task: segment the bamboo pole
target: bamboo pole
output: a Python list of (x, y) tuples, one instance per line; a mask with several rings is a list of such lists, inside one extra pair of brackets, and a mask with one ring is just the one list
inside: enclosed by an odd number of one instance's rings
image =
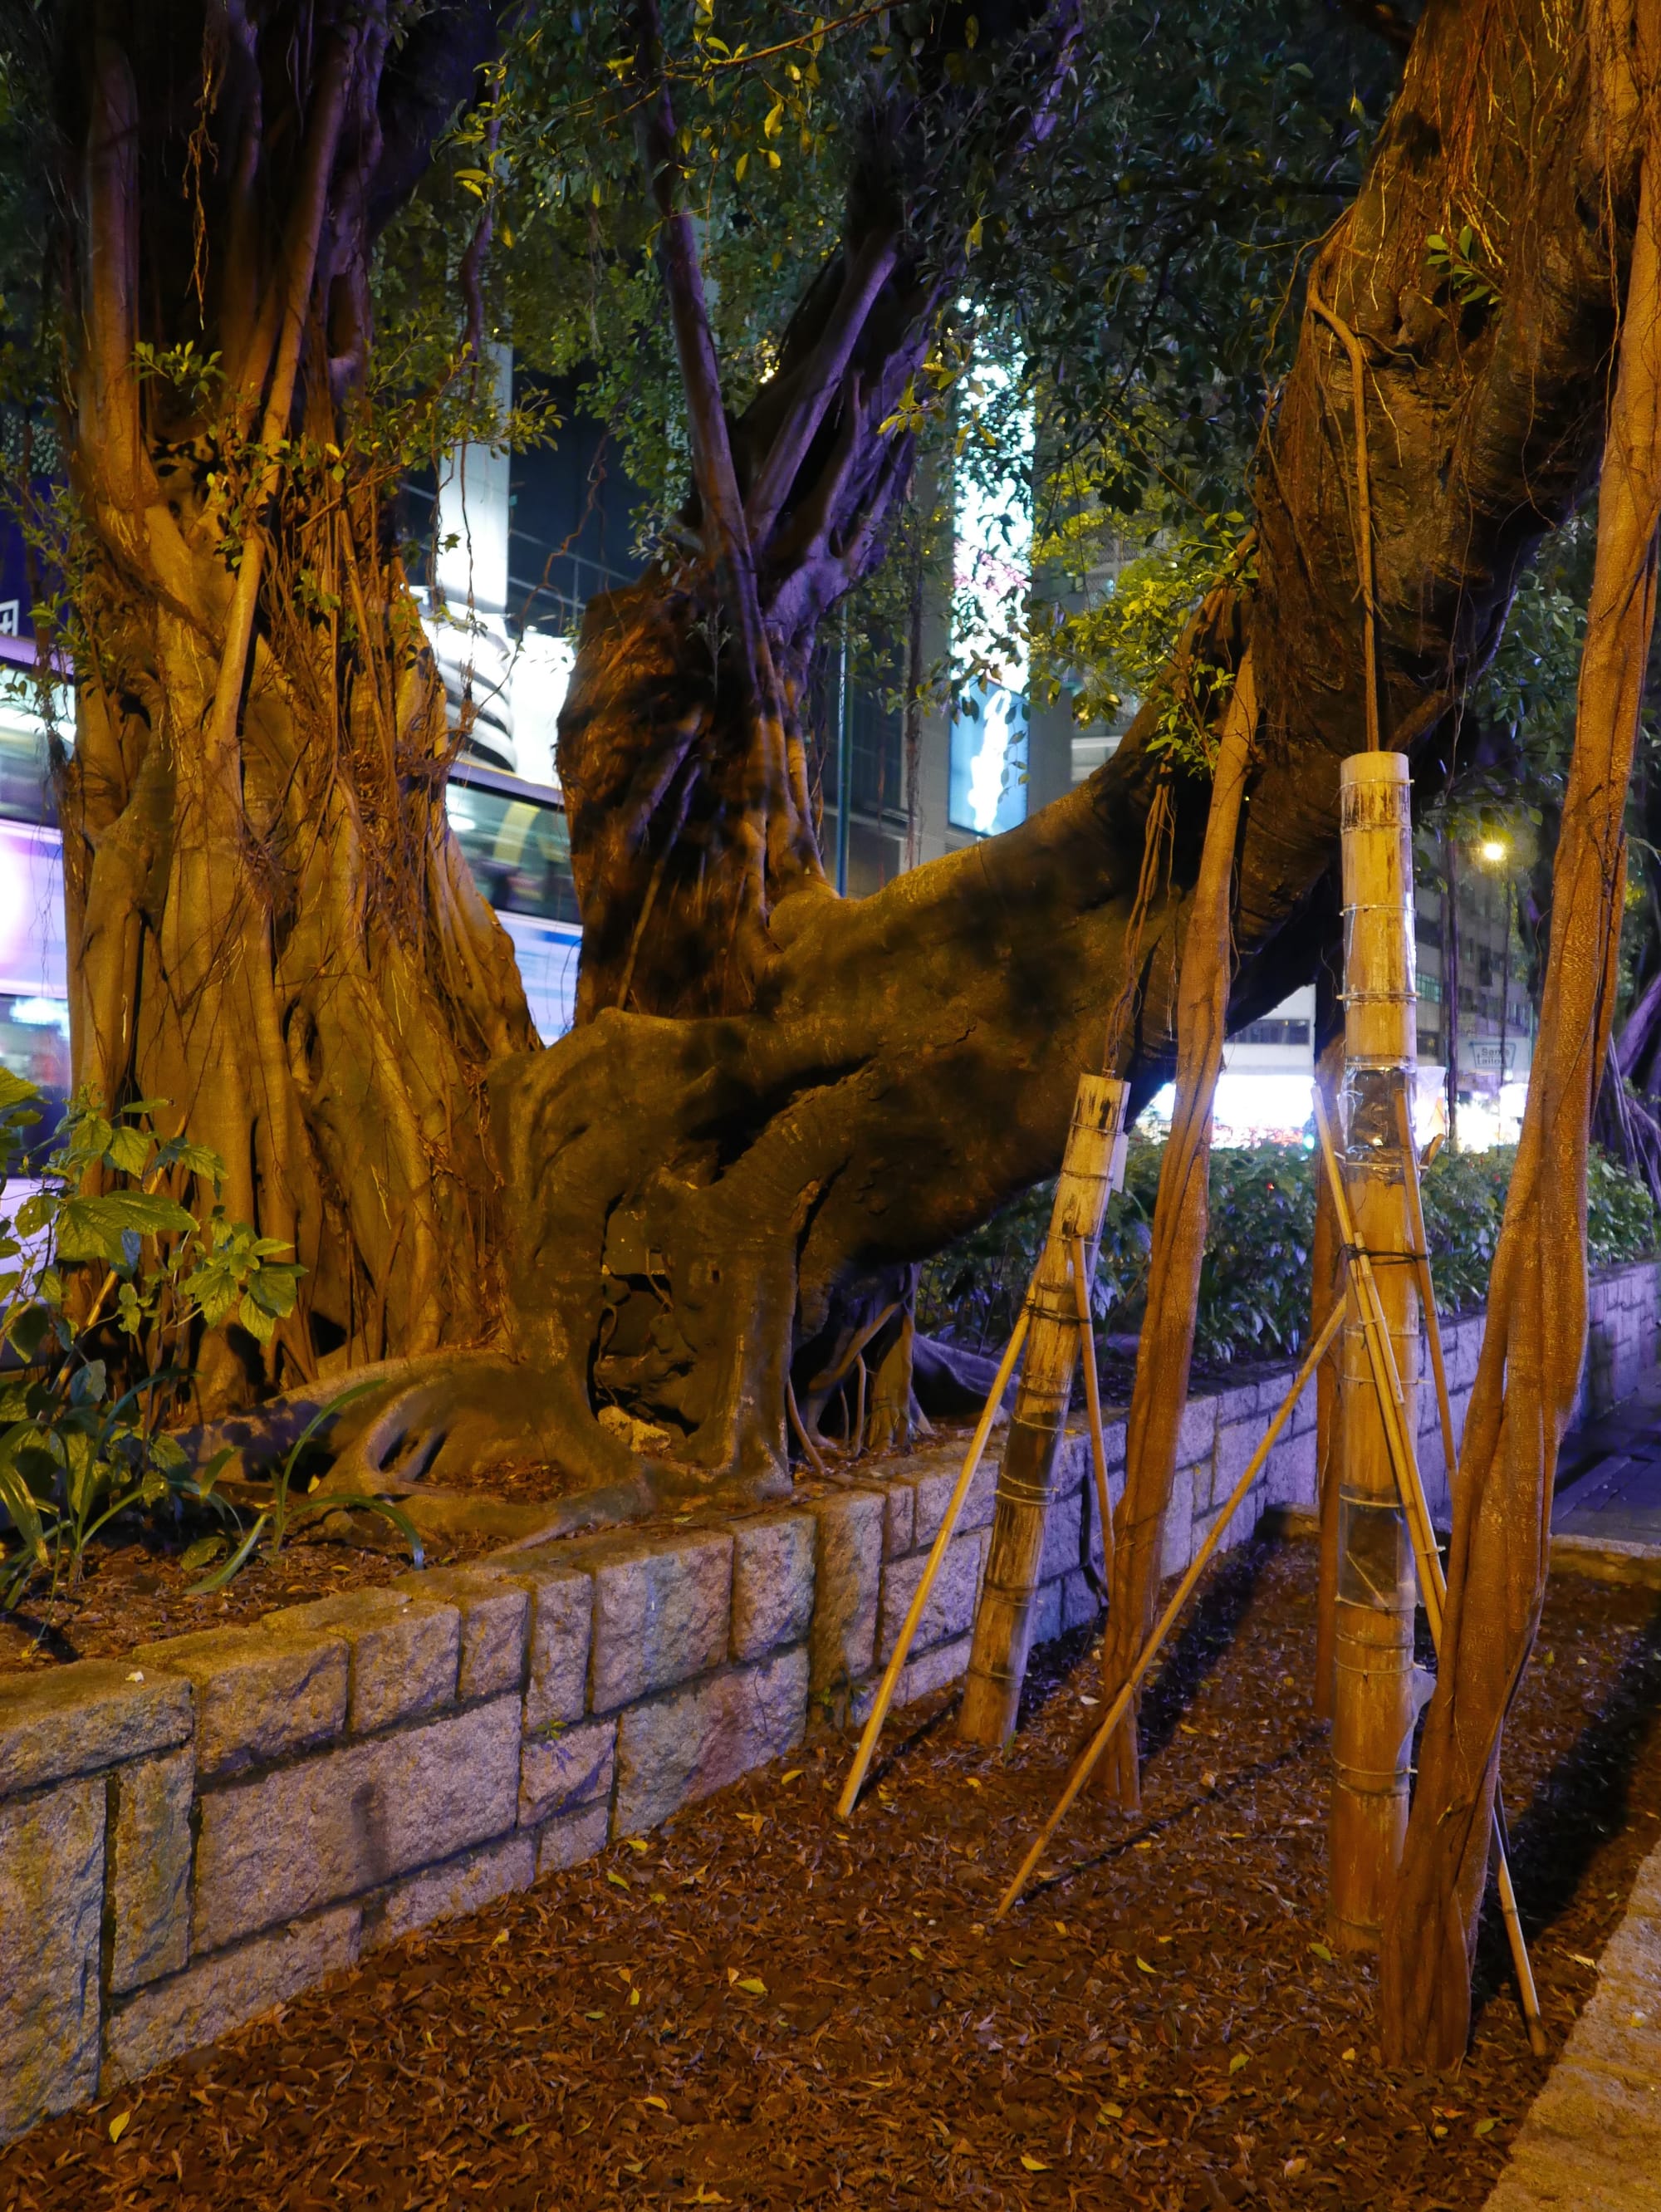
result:
[(987, 1441), (1029, 1327), (1034, 1288), (1030, 1285), (973, 1436), (866, 1722), (837, 1809), (839, 1816), (847, 1820), (855, 1807), (912, 1642)]
[[(1413, 962), (1411, 837), (1408, 761), (1399, 752), (1370, 750), (1341, 763), (1340, 811), (1344, 902), (1345, 1139), (1342, 1178), (1359, 1246), (1391, 1264), (1379, 1283), (1367, 1258), (1366, 1285), (1350, 1271), (1340, 1382), (1343, 1437), (1337, 1498), (1337, 1573), (1334, 1598), (1329, 1917), (1337, 1947), (1354, 1952), (1377, 1949), (1406, 1833), (1413, 1704), (1413, 1577), (1407, 1512), (1396, 1475), (1396, 1443), (1415, 1441), (1418, 1304), (1395, 1100), (1409, 1079), (1416, 1049)], [(1374, 1394), (1373, 1319), (1393, 1340), (1391, 1403)]]
[[(1415, 1547), (1421, 1589), (1433, 1644), (1440, 1658), (1446, 1603), (1446, 1580), (1416, 1462), (1405, 1450), (1401, 1431), (1393, 1417), (1400, 1385), (1390, 1370), (1391, 1349), (1369, 1255), (1355, 1241), (1329, 1127), (1318, 1102), (1316, 1117), (1320, 1148), (1343, 1240), (1356, 1264), (1370, 1317), (1369, 1342), (1377, 1394), (1392, 1438), (1391, 1453)], [(1510, 1869), (1502, 1804), (1496, 1784), (1492, 1831), (1497, 1886), (1524, 2017), (1531, 2050), (1537, 2057), (1546, 2056), (1547, 2046), (1537, 1994)], [(1451, 1412), (1444, 1395), (1443, 1419), (1451, 1435)], [(1425, 1273), (1429, 1309), (1434, 1311), (1427, 1257)], [(1411, 1150), (1409, 1127), (1409, 1157), (1416, 1184), (1416, 1164)]]
[(1082, 1235), (1073, 1239), (1073, 1277), (1077, 1310), (1095, 1490), (1103, 1551), (1102, 1575), (1104, 1585), (1110, 1583), (1112, 1568), (1112, 1524), (1098, 1372), (1090, 1304), (1090, 1285), (1088, 1255)]
[(1048, 1233), (1034, 1279), (1032, 1328), (1015, 1410), (1004, 1443), (991, 1531), (958, 1728), (964, 1741), (1001, 1745), (1014, 1731), (1033, 1631), (1039, 1572), (1056, 1457), (1068, 1410), (1080, 1338), (1072, 1284), (1072, 1239), (1082, 1237), (1092, 1267), (1109, 1196), (1123, 1157), (1120, 1141), (1129, 1086), (1118, 1079), (1087, 1073), (1080, 1078)]
[(1076, 1763), (1050, 1816), (999, 1903), (994, 1917), (1001, 1919), (1018, 1899), (1050, 1840), (1106, 1750), (1159, 1650), (1241, 1503), (1248, 1494), (1279, 1434), (1309, 1380), (1337, 1334), (1344, 1309), (1336, 1306), (1313, 1344), (1260, 1443), (1215, 1520), (1086, 1749)]

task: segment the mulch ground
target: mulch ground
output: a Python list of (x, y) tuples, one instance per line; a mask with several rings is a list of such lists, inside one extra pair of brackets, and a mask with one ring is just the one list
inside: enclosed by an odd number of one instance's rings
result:
[[(1484, 1945), (1473, 2049), (1453, 2077), (1400, 2076), (1378, 2063), (1371, 1965), (1328, 1955), (1322, 1916), (1325, 1747), (1308, 1700), (1315, 1583), (1312, 1547), (1252, 1545), (1224, 1565), (1148, 1707), (1145, 1809), (1132, 1821), (1086, 1799), (1057, 1841), (1056, 1871), (1006, 1924), (991, 1924), (991, 1907), (1092, 1719), (1093, 1671), (1082, 1642), (1034, 1686), (1025, 1725), (1006, 1758), (969, 1754), (953, 1740), (949, 1698), (901, 1716), (878, 1788), (847, 1825), (832, 1809), (850, 1745), (828, 1735), (650, 1835), (480, 1915), (377, 1954), (270, 2020), (0, 2152), (0, 2208), (410, 2208), (480, 2203), (516, 2212), (655, 2205), (1078, 2208), (1476, 2207), (1546, 2069), (1527, 2054), (1495, 1927)], [(1506, 1747), (1516, 1869), (1554, 2048), (1595, 1983), (1593, 1963), (1661, 1826), (1661, 1619), (1653, 1594), (1559, 1578)]]
[[(385, 1585), (411, 1568), (407, 1546), (389, 1529), (389, 1540), (326, 1538), (316, 1528), (289, 1542), (275, 1559), (258, 1553), (224, 1590), (197, 1597), (186, 1593), (211, 1567), (183, 1568), (183, 1553), (200, 1531), (192, 1528), (176, 1536), (159, 1528), (136, 1534), (117, 1529), (94, 1539), (82, 1562), (81, 1577), (52, 1595), (43, 1584), (12, 1610), (0, 1609), (0, 1672), (124, 1655), (141, 1644), (201, 1630), (256, 1620), (275, 1608), (347, 1590)], [(502, 1548), (501, 1538), (461, 1534), (425, 1542), (427, 1565), (450, 1564)]]

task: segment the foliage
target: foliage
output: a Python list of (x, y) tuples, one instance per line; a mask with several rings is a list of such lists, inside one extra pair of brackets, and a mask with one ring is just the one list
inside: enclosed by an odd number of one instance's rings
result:
[[(0, 1564), (0, 1601), (10, 1604), (39, 1577), (74, 1581), (88, 1542), (128, 1510), (209, 1513), (227, 1522), (236, 1516), (215, 1487), (227, 1453), (196, 1470), (163, 1422), (179, 1409), (191, 1380), (189, 1357), (202, 1332), (239, 1328), (264, 1344), (294, 1307), (300, 1267), (282, 1256), (288, 1248), (227, 1219), (217, 1200), (223, 1170), (216, 1156), (184, 1135), (161, 1137), (153, 1120), (165, 1102), (138, 1101), (111, 1117), (82, 1092), (71, 1101), (50, 1155), (30, 1170), (35, 1186), (0, 1223), (0, 1340), (9, 1364), (0, 1376), (0, 1504), (20, 1543)], [(39, 1121), (40, 1095), (33, 1084), (0, 1067), (0, 1156), (15, 1159)], [(388, 1512), (415, 1542), (404, 1517), (372, 1500), (305, 1500), (306, 1510), (349, 1504)], [(232, 1572), (252, 1552), (267, 1525), (264, 1516), (234, 1555)], [(211, 1535), (194, 1547), (198, 1562), (225, 1546)], [(198, 1194), (193, 1212), (178, 1194)], [(284, 1468), (285, 1492), (300, 1447)]]
[[(318, 1491), (319, 1476), (312, 1478), (306, 1493), (297, 1499), (293, 1495), (298, 1468), (317, 1437), (349, 1404), (379, 1387), (372, 1379), (343, 1389), (314, 1415), (272, 1477), (271, 1502), (223, 1563), (194, 1586), (186, 1595), (208, 1595), (221, 1588), (232, 1579), (264, 1540), (272, 1559), (279, 1556), (292, 1529), (307, 1518), (347, 1509), (370, 1511), (388, 1519), (408, 1542), (415, 1566), (423, 1565), (423, 1550), (409, 1516), (389, 1501), (359, 1493)], [(192, 1548), (197, 1556), (192, 1564), (205, 1564), (224, 1544), (216, 1537)]]
[[(193, 1214), (173, 1192), (194, 1188), (216, 1196), (223, 1169), (215, 1155), (183, 1136), (159, 1137), (151, 1118), (162, 1102), (137, 1102), (111, 1119), (77, 1093), (32, 1191), (0, 1225), (0, 1344), (15, 1361), (0, 1388), (0, 1499), (21, 1540), (21, 1552), (0, 1566), (0, 1587), (12, 1597), (39, 1572), (74, 1575), (88, 1541), (116, 1516), (134, 1506), (153, 1509), (173, 1498), (211, 1505), (215, 1468), (198, 1479), (162, 1423), (189, 1376), (183, 1362), (196, 1329), (239, 1325), (264, 1343), (294, 1306), (300, 1268), (278, 1255), (286, 1249), (227, 1221), (216, 1202)], [(39, 1120), (39, 1092), (24, 1079), (0, 1068), (0, 1144), (9, 1156)]]
[[(1307, 1334), (1315, 1197), (1314, 1158), (1300, 1146), (1266, 1146), (1214, 1150), (1209, 1178), (1210, 1227), (1202, 1272), (1194, 1351), (1203, 1365), (1295, 1355)], [(978, 1349), (997, 1348), (1007, 1340), (1047, 1229), (1054, 1186), (1047, 1182), (1030, 1191), (924, 1267), (918, 1295), (918, 1328)], [(1442, 1152), (1424, 1174), (1424, 1206), (1439, 1307), (1452, 1315), (1483, 1301), (1515, 1155), (1513, 1147), (1482, 1152)], [(1138, 1328), (1145, 1295), (1153, 1214), (1164, 1146), (1138, 1137), (1131, 1148), (1124, 1189), (1110, 1203), (1095, 1281), (1094, 1306), (1100, 1327), (1116, 1334)], [(1655, 1253), (1661, 1234), (1654, 1205), (1643, 1181), (1593, 1149), (1588, 1173), (1588, 1258), (1593, 1267), (1622, 1264)]]

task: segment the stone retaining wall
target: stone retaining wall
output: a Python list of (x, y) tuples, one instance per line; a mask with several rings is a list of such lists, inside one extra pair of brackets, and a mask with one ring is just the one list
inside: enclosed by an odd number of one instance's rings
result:
[[(574, 1864), (791, 1748), (814, 1711), (834, 1722), (863, 1717), (938, 1528), (962, 1450), (956, 1442), (803, 1491), (789, 1508), (508, 1550), (473, 1565), (408, 1575), (391, 1589), (342, 1595), (147, 1647), (128, 1657), (0, 1676), (0, 2140), (221, 2035), (377, 1946)], [(1189, 1403), (1163, 1569), (1186, 1565), (1286, 1387), (1279, 1371)], [(903, 1704), (963, 1673), (992, 1508), (996, 1446), (973, 1486), (899, 1691)], [(1064, 1443), (1044, 1553), (1037, 1641), (1094, 1618), (1100, 1553), (1085, 1437)], [(1594, 1287), (1589, 1410), (1629, 1389), (1655, 1354), (1658, 1272), (1652, 1265), (1609, 1277)], [(1315, 1491), (1313, 1394), (1294, 1417), (1227, 1540), (1243, 1541), (1269, 1507), (1307, 1508)], [(1450, 1381), (1467, 1395), (1480, 1323), (1449, 1331)], [(1107, 1428), (1112, 1491), (1123, 1484), (1123, 1419)], [(1440, 1472), (1433, 1411), (1423, 1437), (1428, 1475)]]

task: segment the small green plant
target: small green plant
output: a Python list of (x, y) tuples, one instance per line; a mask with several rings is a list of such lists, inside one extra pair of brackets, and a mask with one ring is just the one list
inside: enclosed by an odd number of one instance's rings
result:
[[(220, 1453), (197, 1471), (163, 1425), (191, 1379), (190, 1352), (199, 1333), (238, 1325), (264, 1343), (294, 1307), (300, 1270), (281, 1244), (227, 1218), (219, 1200), (224, 1170), (215, 1154), (185, 1136), (160, 1137), (152, 1120), (162, 1102), (141, 1100), (109, 1116), (82, 1093), (71, 1101), (49, 1157), (30, 1170), (33, 1187), (13, 1212), (0, 1216), (0, 1346), (15, 1364), (0, 1374), (0, 1507), (19, 1540), (16, 1550), (0, 1556), (0, 1602), (10, 1605), (43, 1576), (53, 1589), (77, 1579), (88, 1544), (118, 1516), (130, 1510), (209, 1513), (231, 1527), (238, 1516), (215, 1487), (228, 1453)], [(0, 1067), (0, 1159), (9, 1177), (41, 1118), (35, 1085)], [(324, 1412), (295, 1448), (283, 1468), (276, 1510), (280, 1534), (289, 1520), (287, 1486)], [(210, 1533), (185, 1554), (195, 1565), (224, 1547), (225, 1536)], [(405, 1517), (374, 1501), (336, 1498), (327, 1501), (391, 1511), (420, 1553)], [(271, 1521), (266, 1513), (234, 1554), (239, 1567)], [(196, 1212), (177, 1192), (197, 1194)]]
[(339, 1510), (367, 1510), (387, 1517), (404, 1537), (417, 1567), (424, 1564), (424, 1553), (417, 1533), (408, 1516), (391, 1502), (362, 1493), (318, 1490), (319, 1477), (313, 1477), (309, 1488), (297, 1501), (291, 1497), (297, 1470), (307, 1449), (323, 1427), (349, 1403), (379, 1386), (367, 1379), (343, 1390), (314, 1415), (285, 1458), (273, 1480), (271, 1505), (261, 1513), (224, 1564), (192, 1587), (186, 1595), (207, 1595), (225, 1586), (251, 1558), (266, 1536), (271, 1558), (279, 1556), (292, 1528), (308, 1517)]
[(1430, 234), (1426, 240), (1426, 261), (1439, 279), (1446, 283), (1451, 297), (1461, 307), (1498, 305), (1500, 295), (1498, 287), (1476, 259), (1482, 243), (1468, 222), (1452, 238), (1440, 233)]

